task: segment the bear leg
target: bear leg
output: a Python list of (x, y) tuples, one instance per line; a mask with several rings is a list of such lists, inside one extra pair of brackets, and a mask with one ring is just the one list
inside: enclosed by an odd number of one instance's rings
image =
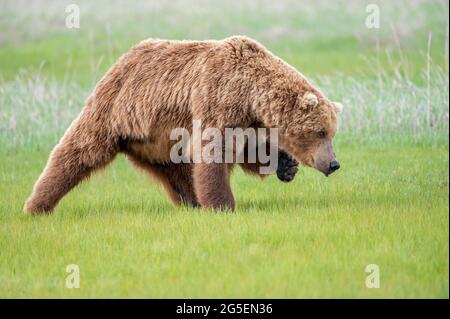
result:
[(170, 163), (157, 168), (164, 173), (167, 179), (175, 191), (179, 196), (184, 204), (188, 205), (192, 207), (199, 207), (200, 205), (197, 200), (196, 194), (195, 194), (193, 181), (192, 170), (192, 164), (182, 163), (178, 164)]
[(183, 164), (185, 163), (177, 164), (173, 163), (163, 164), (152, 164), (137, 157), (127, 153), (128, 158), (132, 164), (138, 168), (143, 170), (148, 173), (154, 178), (162, 184), (172, 202), (177, 205), (184, 204), (194, 207), (198, 207), (199, 205), (194, 190), (191, 164)]
[(58, 145), (56, 145), (51, 154), (44, 170), (35, 184), (32, 193), (25, 203), (24, 211), (31, 214), (50, 213), (54, 208), (62, 197), (74, 187), (83, 179), (87, 178), (92, 172), (105, 166), (114, 158), (117, 152), (117, 147), (114, 140), (107, 135), (100, 132), (92, 132), (87, 130), (91, 129), (90, 125), (84, 125), (82, 120), (78, 119), (68, 130)]
[(295, 176), (298, 171), (298, 165), (299, 165), (298, 161), (289, 154), (283, 150), (279, 149), (278, 158), (277, 176), (281, 181), (285, 182), (289, 182), (293, 180)]
[(194, 187), (197, 198), (201, 206), (205, 208), (211, 208), (221, 210), (228, 209), (235, 210), (235, 202), (230, 185), (230, 168), (228, 164), (210, 163), (211, 164), (203, 163), (194, 164), (193, 172), (194, 178)]
[[(273, 145), (267, 145), (266, 150), (270, 147), (272, 151), (278, 152), (278, 165), (276, 171), (277, 176), (279, 180), (285, 182), (289, 182), (293, 180), (298, 170), (299, 163), (293, 157), (283, 150), (278, 148), (274, 149)], [(250, 163), (248, 157), (248, 144), (246, 144), (244, 151), (244, 163), (239, 164), (244, 171), (249, 174), (259, 176), (263, 178), (268, 175), (260, 174), (260, 168), (267, 166), (267, 164), (263, 164), (257, 160), (256, 163)], [(254, 153), (258, 154), (258, 149), (256, 149)]]

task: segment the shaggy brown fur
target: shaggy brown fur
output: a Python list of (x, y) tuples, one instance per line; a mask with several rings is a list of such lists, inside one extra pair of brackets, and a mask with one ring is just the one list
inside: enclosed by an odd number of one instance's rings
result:
[[(172, 164), (168, 153), (175, 142), (169, 139), (170, 131), (177, 127), (184, 127), (191, 131), (193, 119), (201, 119), (204, 127), (229, 128), (257, 126), (279, 128), (280, 146), (305, 165), (314, 167), (327, 174), (329, 163), (334, 157), (330, 143), (336, 131), (336, 111), (334, 106), (297, 71), (255, 41), (246, 37), (234, 36), (221, 41), (177, 41), (152, 39), (141, 42), (124, 55), (115, 63), (98, 84), (78, 118), (74, 121), (52, 153), (25, 206), (25, 211), (32, 213), (50, 212), (67, 192), (94, 171), (108, 164), (118, 152), (124, 152), (133, 164), (160, 180), (174, 203), (184, 202), (196, 206), (233, 209), (235, 205), (229, 181), (232, 164)], [(256, 173), (258, 165), (243, 165), (243, 169)]]

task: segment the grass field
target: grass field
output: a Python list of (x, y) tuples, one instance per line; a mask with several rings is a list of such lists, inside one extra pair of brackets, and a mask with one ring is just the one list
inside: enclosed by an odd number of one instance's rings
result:
[[(0, 204), (0, 297), (248, 297), (449, 298), (449, 204), (448, 3), (444, 1), (377, 1), (381, 11), (381, 29), (371, 30), (364, 26), (366, 1), (298, 1), (194, 2), (178, 1), (168, 2), (78, 1), (81, 9), (81, 29), (65, 29), (64, 24), (66, 2), (49, 0), (28, 2), (15, 0), (0, 3)], [(22, 207), (53, 146), (80, 110), (93, 85), (118, 56), (136, 42), (148, 37), (173, 38), (222, 38), (234, 34), (245, 34), (255, 38), (310, 77), (331, 99), (342, 101), (346, 107), (341, 117), (335, 150), (343, 168), (328, 178), (310, 169), (302, 168), (293, 183), (283, 184), (273, 177), (260, 181), (237, 170), (232, 179), (237, 205), (237, 213), (221, 213), (173, 206), (160, 188), (130, 166), (124, 156), (67, 195), (51, 216), (32, 217), (22, 214)], [(380, 268), (380, 289), (367, 289), (365, 266), (376, 263)], [(66, 289), (67, 264), (78, 264), (81, 276), (80, 289)]]
[[(224, 214), (173, 207), (162, 191), (151, 185), (145, 177), (133, 170), (122, 157), (108, 170), (69, 194), (51, 217), (30, 218), (21, 214), (21, 208), (30, 188), (46, 159), (47, 152), (19, 153), (1, 161), (1, 228), (0, 295), (13, 297), (261, 297), (448, 297), (448, 151), (442, 148), (410, 147), (391, 149), (375, 148), (361, 152), (356, 148), (338, 148), (343, 169), (328, 179), (310, 170), (303, 170), (292, 184), (281, 184), (274, 177), (262, 182), (239, 173), (234, 176), (233, 183), (238, 205), (237, 214)], [(65, 266), (72, 263), (79, 265), (81, 273), (81, 289), (65, 289)], [(381, 275), (381, 289), (366, 289), (364, 268), (371, 263), (379, 264)]]

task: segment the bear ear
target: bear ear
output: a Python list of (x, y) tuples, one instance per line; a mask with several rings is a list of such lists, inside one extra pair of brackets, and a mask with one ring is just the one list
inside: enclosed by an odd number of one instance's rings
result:
[(307, 92), (303, 95), (302, 102), (302, 103), (305, 108), (310, 107), (315, 107), (318, 103), (318, 99), (316, 95), (311, 92)]
[(342, 104), (338, 102), (333, 102), (333, 103), (336, 113), (340, 113), (342, 112), (344, 107), (343, 104)]

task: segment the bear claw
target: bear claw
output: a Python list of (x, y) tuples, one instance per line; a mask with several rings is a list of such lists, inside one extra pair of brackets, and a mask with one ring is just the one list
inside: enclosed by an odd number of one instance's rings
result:
[(299, 164), (297, 160), (296, 160), (287, 153), (284, 151), (280, 150), (279, 152), (277, 172), (277, 176), (281, 181), (285, 182), (289, 182), (293, 180), (298, 170), (298, 166)]

